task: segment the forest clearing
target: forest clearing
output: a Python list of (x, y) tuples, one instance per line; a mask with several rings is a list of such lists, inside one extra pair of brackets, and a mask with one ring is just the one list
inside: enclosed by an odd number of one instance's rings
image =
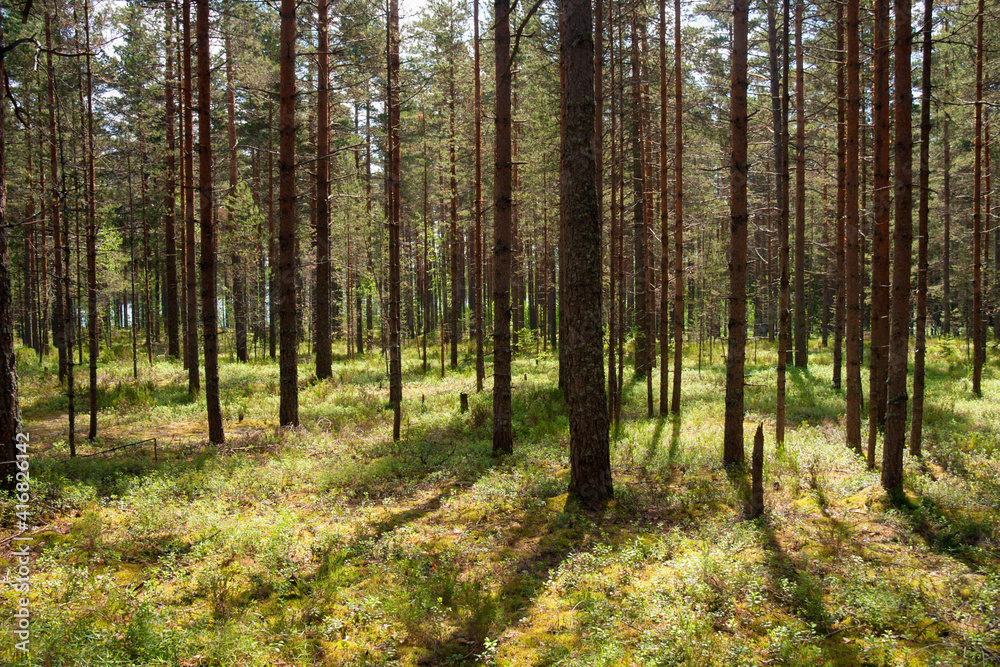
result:
[[(222, 365), (223, 414), (230, 437), (222, 448), (206, 443), (204, 410), (188, 396), (181, 364), (158, 361), (134, 383), (127, 352), (101, 375), (104, 437), (66, 458), (64, 404), (52, 363), (40, 367), (23, 351), (24, 429), (32, 439), (32, 488), (36, 503), (32, 657), (24, 661), (5, 640), (1, 660), (12, 665), (555, 665), (559, 664), (828, 665), (994, 664), (1000, 655), (1000, 414), (996, 403), (978, 400), (970, 393), (968, 360), (960, 340), (938, 340), (929, 349), (930, 388), (924, 457), (906, 459), (907, 501), (894, 506), (873, 471), (844, 444), (842, 393), (830, 390), (830, 350), (814, 347), (810, 370), (790, 373), (788, 438), (781, 452), (773, 444), (775, 346), (762, 342), (748, 367), (748, 425), (765, 422), (765, 514), (746, 521), (749, 481), (742, 472), (729, 477), (719, 461), (725, 371), (718, 352), (698, 370), (696, 348), (686, 350), (686, 409), (681, 417), (646, 419), (644, 382), (627, 384), (621, 425), (611, 437), (616, 498), (599, 514), (566, 503), (568, 423), (551, 354), (527, 354), (514, 359), (514, 454), (499, 460), (492, 456), (488, 394), (475, 394), (474, 355), (464, 350), (459, 369), (442, 378), (433, 363), (425, 375), (416, 349), (405, 348), (402, 437), (393, 443), (384, 364), (377, 356), (349, 361), (338, 353), (330, 380), (302, 379), (302, 427), (277, 429), (277, 365), (269, 360)], [(87, 458), (91, 451), (149, 437), (159, 438), (156, 461), (150, 445)], [(1000, 389), (996, 362), (985, 373), (986, 391)], [(5, 594), (0, 614), (10, 619), (13, 599)], [(470, 393), (468, 413), (459, 411), (462, 392)]]

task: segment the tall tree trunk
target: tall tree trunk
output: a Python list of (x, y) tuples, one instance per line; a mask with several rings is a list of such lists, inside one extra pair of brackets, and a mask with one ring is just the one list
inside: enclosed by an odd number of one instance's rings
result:
[[(894, 156), (894, 205), (893, 264), (890, 343), (888, 363), (886, 427), (883, 453), (882, 486), (892, 493), (901, 493), (903, 482), (903, 452), (906, 441), (907, 378), (910, 311), (910, 283), (912, 260), (912, 135), (911, 127), (912, 97), (910, 56), (912, 47), (911, 9), (910, 0), (895, 0), (894, 99)], [(978, 191), (973, 197), (978, 204)]]
[(393, 429), (393, 440), (398, 441), (400, 436), (402, 390), (400, 330), (400, 228), (401, 209), (400, 186), (401, 177), (400, 82), (400, 45), (398, 0), (389, 0), (388, 35), (388, 117), (389, 143), (388, 147), (389, 169), (389, 277), (389, 362), (390, 402), (394, 410)]
[[(611, 167), (610, 171), (611, 189), (610, 218), (609, 293), (608, 379), (609, 409), (611, 420), (615, 420), (615, 406), (618, 393), (617, 382), (617, 367), (620, 362), (617, 355), (618, 325), (618, 301), (617, 297), (618, 285), (621, 279), (618, 267), (621, 252), (618, 242), (618, 133), (617, 129), (618, 119), (616, 63), (615, 20), (613, 12), (614, 6), (609, 4), (609, 19), (608, 23), (611, 103), (610, 115), (611, 127)], [(603, 55), (599, 51), (595, 57), (599, 63), (603, 60)], [(599, 114), (597, 122), (601, 122)]]
[(563, 343), (567, 348), (570, 374), (567, 392), (570, 429), (570, 494), (589, 507), (600, 507), (613, 496), (609, 446), (607, 405), (604, 384), (601, 296), (601, 231), (595, 154), (594, 44), (590, 0), (561, 0), (561, 42), (562, 62), (566, 73), (562, 109), (565, 125), (562, 143), (561, 205), (566, 219), (567, 266), (566, 313), (569, 337)]
[(787, 330), (787, 278), (788, 236), (784, 182), (787, 169), (785, 143), (785, 127), (787, 118), (783, 116), (782, 72), (779, 68), (779, 52), (784, 50), (784, 39), (780, 39), (777, 21), (778, 3), (768, 4), (767, 15), (769, 52), (770, 89), (772, 120), (772, 134), (774, 158), (774, 178), (775, 208), (769, 211), (769, 216), (777, 221), (779, 265), (779, 316), (776, 389), (777, 389), (775, 438), (778, 445), (782, 445), (784, 440), (786, 377), (786, 361), (788, 341)]
[(274, 227), (274, 172), (273, 168), (274, 148), (274, 113), (274, 102), (270, 100), (268, 106), (268, 164), (267, 168), (268, 176), (268, 195), (267, 216), (268, 238), (267, 246), (268, 258), (268, 277), (267, 298), (268, 341), (269, 355), (272, 360), (276, 358), (276, 331), (278, 299), (277, 249)]
[(97, 230), (96, 226), (95, 165), (93, 118), (93, 79), (91, 57), (89, 9), (89, 2), (84, 2), (84, 18), (86, 45), (87, 115), (86, 149), (87, 153), (87, 228), (86, 235), (87, 257), (87, 301), (89, 388), (89, 420), (88, 439), (92, 442), (97, 438), (97, 416), (98, 412), (97, 391), (98, 328), (96, 260), (97, 253), (96, 246)]
[(316, 201), (316, 307), (315, 322), (316, 372), (319, 379), (332, 377), (332, 350), (331, 346), (330, 297), (331, 282), (330, 213), (329, 199), (330, 189), (329, 130), (329, 87), (330, 83), (328, 53), (329, 49), (328, 26), (328, 0), (318, 0), (319, 21), (318, 26), (317, 130)]
[[(230, 227), (235, 226), (235, 200), (238, 175), (238, 159), (235, 114), (235, 81), (231, 34), (232, 24), (227, 20), (225, 27), (224, 49), (226, 56), (226, 80), (228, 167), (229, 184), (227, 201)], [(231, 254), (233, 313), (237, 362), (248, 362), (247, 337), (247, 291), (242, 258), (239, 251), (234, 248)]]
[[(660, 128), (660, 214), (661, 229), (660, 334), (660, 389), (659, 410), (662, 417), (669, 412), (670, 387), (669, 382), (669, 354), (670, 324), (669, 261), (668, 252), (670, 240), (668, 194), (668, 166), (667, 159), (668, 137), (667, 108), (668, 95), (667, 84), (666, 29), (666, 0), (659, 0), (659, 41), (660, 105), (661, 109)], [(675, 113), (680, 113), (679, 108), (675, 108)]]
[(731, 152), (730, 164), (731, 256), (729, 270), (730, 293), (729, 298), (728, 342), (723, 465), (742, 465), (744, 458), (743, 426), (744, 412), (744, 374), (746, 335), (747, 259), (747, 178), (749, 167), (747, 156), (747, 99), (748, 79), (747, 75), (749, 8), (749, 0), (734, 0), (733, 43), (731, 65)]
[[(475, 230), (474, 253), (475, 279), (474, 300), (475, 298), (476, 364), (477, 392), (482, 392), (485, 375), (484, 327), (483, 306), (483, 207), (482, 184), (482, 126), (481, 89), (481, 60), (479, 30), (479, 0), (473, 0), (474, 42), (474, 105), (475, 151), (474, 177), (475, 183)], [(426, 343), (425, 345), (425, 366), (426, 364)]]
[(184, 114), (185, 136), (184, 156), (185, 168), (185, 207), (186, 241), (185, 246), (187, 317), (187, 340), (188, 378), (189, 392), (193, 395), (200, 391), (198, 340), (197, 329), (197, 286), (195, 268), (195, 228), (193, 162), (194, 147), (193, 142), (193, 90), (190, 4), (192, 0), (180, 0), (183, 4), (184, 46), (183, 50), (184, 70)]
[(846, 285), (846, 231), (845, 227), (846, 205), (846, 88), (844, 7), (839, 2), (837, 9), (837, 99), (838, 112), (837, 133), (837, 208), (835, 245), (836, 249), (834, 336), (834, 349), (833, 388), (839, 391), (842, 385), (843, 347), (843, 335), (845, 327)]
[(639, 20), (636, 5), (633, 5), (631, 31), (633, 125), (632, 134), (633, 236), (634, 260), (633, 287), (635, 303), (635, 346), (634, 369), (637, 377), (643, 378), (649, 369), (647, 337), (647, 262), (648, 258), (646, 208), (644, 199), (643, 139), (645, 135), (643, 125), (643, 104), (641, 92), (640, 48), (639, 44), (638, 25)]
[(913, 402), (910, 438), (910, 454), (916, 456), (921, 456), (925, 374), (927, 301), (927, 285), (929, 242), (929, 210), (930, 188), (929, 146), (931, 127), (930, 105), (931, 99), (933, 0), (924, 0), (923, 43), (921, 89), (919, 173), (918, 232), (918, 257), (913, 386)]
[(511, 80), (509, 0), (494, 0), (494, 16), (498, 17), (495, 29), (495, 68), (496, 86), (495, 109), (494, 242), (494, 279), (493, 290), (494, 312), (494, 382), (493, 405), (493, 452), (500, 455), (512, 453), (513, 449), (511, 402), (511, 281), (512, 228)]
[(218, 365), (218, 332), (216, 297), (216, 241), (214, 218), (214, 201), (212, 185), (211, 92), (209, 38), (209, 0), (197, 0), (196, 24), (198, 61), (199, 188), (200, 196), (201, 276), (202, 323), (205, 360), (205, 392), (210, 442), (218, 445), (224, 443), (224, 436), (220, 400), (220, 385)]
[(67, 362), (66, 353), (63, 310), (64, 310), (61, 229), (61, 212), (62, 208), (57, 155), (55, 76), (53, 60), (53, 43), (51, 31), (51, 16), (47, 11), (44, 16), (44, 27), (46, 44), (47, 86), (48, 103), (49, 159), (50, 212), (53, 238), (53, 259), (55, 300), (52, 323), (53, 339), (58, 351), (58, 376), (61, 383), (65, 379)]
[(462, 305), (459, 286), (459, 238), (457, 217), (457, 152), (455, 123), (456, 119), (455, 98), (455, 66), (453, 61), (450, 65), (449, 80), (449, 143), (450, 165), (450, 234), (449, 238), (451, 305), (449, 335), (450, 341), (450, 366), (455, 370), (458, 366), (458, 344), (462, 333), (459, 322)]
[(167, 4), (165, 15), (166, 46), (165, 51), (165, 115), (164, 119), (166, 139), (165, 166), (164, 223), (164, 242), (166, 269), (165, 321), (168, 344), (168, 355), (175, 358), (180, 357), (180, 347), (178, 333), (177, 249), (176, 244), (175, 213), (175, 202), (176, 180), (175, 159), (176, 153), (174, 119), (175, 113), (174, 94), (173, 47), (174, 29), (174, 2), (170, 0)]
[(280, 321), (280, 391), (279, 422), (281, 426), (298, 426), (297, 360), (298, 332), (296, 324), (297, 309), (296, 288), (296, 259), (295, 254), (296, 236), (295, 159), (295, 101), (296, 97), (295, 74), (296, 0), (281, 0), (280, 10), (279, 95), (279, 239), (278, 262), (278, 306)]
[(973, 382), (972, 391), (977, 397), (982, 395), (981, 382), (984, 357), (984, 348), (982, 320), (982, 225), (981, 196), (983, 137), (983, 56), (984, 0), (979, 0), (977, 12), (975, 124), (974, 135), (975, 147), (973, 193), (973, 284), (972, 325), (973, 353)]
[(845, 258), (846, 342), (846, 438), (848, 446), (862, 454), (860, 425), (861, 417), (861, 377), (860, 373), (862, 346), (861, 306), (860, 243), (859, 181), (860, 95), (860, 37), (859, 0), (848, 0), (846, 10), (847, 74), (847, 109), (846, 146), (847, 152), (845, 206), (846, 249)]
[[(13, 304), (9, 249), (9, 228), (7, 218), (6, 157), (6, 99), (0, 99), (0, 379), (0, 463), (0, 491), (15, 493), (17, 467), (14, 462), (22, 460), (18, 455), (19, 451), (21, 424), (18, 390), (18, 379), (14, 349)], [(0, 81), (6, 81), (5, 51), (0, 51)], [(5, 46), (3, 24), (0, 22), (0, 47)]]
[(675, 167), (675, 192), (674, 196), (675, 218), (674, 240), (675, 244), (674, 263), (674, 293), (673, 316), (674, 342), (674, 361), (671, 409), (673, 414), (680, 414), (681, 392), (681, 379), (683, 352), (684, 310), (683, 228), (683, 128), (682, 124), (683, 110), (683, 79), (681, 65), (681, 52), (682, 38), (680, 0), (674, 0), (674, 75), (675, 127), (674, 159)]
[(889, 342), (889, 230), (891, 191), (889, 164), (890, 147), (889, 54), (891, 46), (889, 30), (889, 0), (875, 0), (873, 108), (873, 209), (871, 311), (872, 309), (869, 364), (870, 387), (869, 392), (869, 434), (867, 460), (869, 468), (874, 468), (877, 435), (884, 430), (886, 409), (887, 358)]
[(804, 368), (808, 365), (808, 350), (809, 328), (805, 287), (806, 260), (805, 217), (805, 113), (803, 25), (804, 0), (796, 0), (795, 9), (796, 85), (796, 186), (795, 209), (795, 269), (794, 366)]

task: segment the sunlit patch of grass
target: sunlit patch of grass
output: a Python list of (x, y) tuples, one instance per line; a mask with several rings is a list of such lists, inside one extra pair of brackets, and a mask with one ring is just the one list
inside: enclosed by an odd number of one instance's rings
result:
[[(278, 368), (271, 360), (221, 364), (222, 400), (228, 443), (220, 449), (205, 443), (204, 395), (190, 398), (181, 364), (159, 358), (133, 379), (129, 354), (102, 367), (100, 390), (114, 399), (100, 415), (101, 434), (109, 444), (156, 435), (160, 442), (158, 461), (142, 450), (68, 461), (63, 444), (32, 461), (33, 489), (38, 504), (33, 613), (33, 664), (0, 646), (0, 661), (15, 664), (415, 665), (420, 664), (829, 665), (990, 663), (1000, 655), (1000, 582), (996, 507), (1000, 506), (1000, 414), (992, 401), (970, 395), (967, 368), (956, 342), (932, 342), (924, 459), (905, 456), (908, 501), (894, 505), (879, 489), (879, 475), (845, 447), (842, 418), (843, 394), (833, 390), (829, 350), (813, 345), (809, 370), (789, 369), (787, 441), (780, 451), (773, 444), (775, 346), (760, 340), (748, 353), (745, 436), (748, 450), (757, 421), (765, 424), (766, 515), (752, 522), (744, 521), (745, 479), (720, 467), (725, 369), (718, 342), (698, 370), (696, 343), (687, 348), (681, 417), (646, 418), (646, 385), (627, 374), (623, 420), (611, 442), (617, 496), (603, 514), (587, 514), (568, 501), (568, 427), (554, 355), (520, 355), (513, 365), (515, 453), (502, 461), (491, 456), (491, 377), (483, 394), (475, 394), (474, 357), (463, 347), (459, 368), (441, 376), (433, 345), (427, 374), (412, 346), (404, 351), (403, 434), (393, 443), (385, 366), (378, 354), (335, 363), (333, 379), (316, 381), (307, 355), (300, 366), (300, 429), (277, 429)], [(23, 351), (27, 430), (53, 419), (62, 404), (51, 356), (43, 366)], [(1000, 391), (995, 363), (985, 374), (984, 394)], [(0, 596), (0, 614), (13, 613), (12, 594)], [(461, 393), (469, 394), (469, 412), (458, 409)]]

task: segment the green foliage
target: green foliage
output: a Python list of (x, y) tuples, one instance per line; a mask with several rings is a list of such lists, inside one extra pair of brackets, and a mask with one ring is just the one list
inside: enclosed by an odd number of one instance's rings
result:
[[(929, 405), (946, 405), (949, 416), (930, 415), (925, 460), (907, 459), (908, 506), (894, 506), (879, 493), (878, 476), (844, 448), (828, 366), (816, 362), (789, 383), (790, 406), (802, 423), (790, 429), (782, 452), (766, 446), (767, 513), (760, 521), (744, 522), (742, 486), (720, 468), (722, 360), (698, 369), (693, 346), (685, 367), (684, 411), (679, 419), (645, 419), (645, 383), (626, 386), (624, 420), (611, 445), (617, 496), (602, 515), (581, 511), (566, 496), (568, 426), (554, 356), (521, 355), (513, 362), (516, 452), (502, 461), (491, 457), (491, 395), (470, 393), (470, 411), (459, 413), (457, 395), (474, 387), (474, 359), (464, 356), (457, 372), (423, 374), (413, 347), (404, 350), (404, 427), (401, 441), (391, 442), (384, 367), (378, 357), (338, 361), (332, 380), (303, 382), (300, 396), (304, 427), (283, 433), (274, 429), (276, 365), (266, 362), (221, 367), (228, 442), (221, 448), (204, 446), (203, 404), (186, 399), (185, 376), (178, 363), (155, 363), (140, 382), (131, 381), (131, 360), (109, 361), (101, 377), (102, 425), (116, 441), (138, 432), (161, 436), (160, 460), (140, 452), (68, 460), (39, 455), (32, 463), (33, 491), (49, 526), (37, 534), (36, 578), (45, 592), (33, 606), (34, 663), (0, 652), (0, 659), (16, 664), (183, 664), (199, 654), (206, 665), (314, 664), (642, 664), (755, 665), (957, 664), (969, 658), (989, 661), (1000, 641), (994, 618), (1000, 607), (997, 434), (988, 403), (950, 394), (946, 383), (961, 383), (964, 371), (935, 356)], [(748, 364), (747, 410), (765, 420), (773, 408), (772, 383), (774, 348), (760, 341), (756, 362)], [(25, 377), (32, 393), (55, 395), (57, 379), (32, 365)], [(27, 428), (53, 407), (44, 399), (26, 408)], [(989, 370), (986, 390), (998, 381)]]

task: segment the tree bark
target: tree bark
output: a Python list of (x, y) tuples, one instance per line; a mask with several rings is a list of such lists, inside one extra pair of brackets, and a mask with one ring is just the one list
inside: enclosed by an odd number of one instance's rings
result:
[(683, 256), (683, 128), (682, 124), (683, 112), (683, 79), (681, 65), (681, 52), (682, 38), (680, 0), (674, 0), (674, 70), (675, 134), (674, 154), (675, 170), (675, 192), (674, 196), (675, 218), (674, 240), (675, 244), (674, 263), (674, 297), (673, 318), (674, 340), (674, 361), (671, 409), (673, 414), (680, 414), (684, 324), (684, 279)]
[(860, 244), (859, 177), (860, 153), (859, 149), (860, 127), (860, 35), (859, 0), (847, 0), (846, 9), (847, 72), (846, 141), (845, 241), (846, 361), (846, 435), (847, 445), (861, 455), (862, 451), (860, 426), (862, 390), (860, 373), (862, 346), (861, 305)]
[(398, 441), (400, 437), (402, 389), (401, 370), (400, 327), (400, 230), (401, 205), (400, 192), (401, 168), (400, 93), (399, 88), (400, 62), (399, 7), (398, 0), (389, 0), (388, 33), (388, 115), (389, 143), (388, 147), (389, 167), (389, 317), (389, 362), (390, 402), (393, 408), (393, 440)]
[(567, 391), (570, 431), (570, 494), (587, 507), (600, 508), (613, 494), (609, 449), (607, 404), (604, 383), (601, 296), (601, 227), (598, 201), (595, 147), (594, 49), (590, 0), (562, 0), (561, 44), (562, 62), (566, 74), (562, 108), (565, 129), (562, 140), (561, 201), (566, 223), (567, 265), (566, 313), (568, 338), (563, 341), (569, 360), (570, 375)]
[(666, 0), (659, 0), (659, 35), (660, 105), (661, 109), (660, 126), (660, 220), (661, 224), (660, 337), (660, 386), (659, 411), (661, 416), (667, 415), (669, 411), (670, 388), (669, 379), (670, 302), (669, 279), (669, 251), (670, 239), (668, 198), (669, 194), (667, 153), (668, 141), (667, 104), (668, 99), (666, 41)]
[(330, 76), (329, 71), (328, 0), (318, 0), (318, 53), (317, 90), (316, 201), (316, 269), (315, 302), (316, 306), (315, 325), (316, 369), (317, 378), (324, 379), (332, 376), (331, 315), (330, 293), (331, 285), (330, 209), (329, 200), (330, 191), (329, 128), (329, 96)]
[(796, 0), (795, 13), (796, 83), (796, 186), (795, 209), (795, 269), (794, 366), (802, 368), (808, 367), (808, 350), (809, 328), (805, 287), (806, 248), (805, 227), (805, 114), (803, 27), (804, 0)]
[[(888, 364), (886, 426), (881, 479), (883, 487), (891, 493), (901, 493), (903, 484), (903, 453), (906, 441), (907, 377), (910, 312), (910, 283), (912, 260), (912, 96), (910, 59), (912, 46), (911, 9), (910, 0), (895, 0), (894, 101), (894, 156), (894, 206), (893, 263), (890, 344)], [(973, 200), (978, 203), (978, 192)]]
[(493, 453), (500, 455), (513, 452), (513, 442), (511, 406), (511, 305), (510, 291), (511, 283), (512, 223), (511, 87), (509, 0), (494, 0), (494, 16), (498, 17), (495, 29), (495, 60), (496, 94), (495, 102), (494, 253), (494, 384), (493, 407)]
[(295, 106), (296, 96), (295, 73), (296, 0), (281, 0), (280, 11), (279, 92), (279, 238), (278, 261), (278, 306), (280, 321), (280, 382), (279, 422), (281, 426), (299, 426), (297, 382), (297, 349), (298, 345), (295, 248), (296, 242), (295, 151)]
[(167, 0), (165, 15), (165, 74), (164, 78), (165, 96), (165, 114), (164, 118), (166, 149), (164, 157), (165, 179), (164, 202), (164, 243), (166, 271), (165, 292), (165, 322), (169, 356), (176, 358), (180, 356), (180, 349), (178, 317), (178, 289), (176, 231), (175, 224), (176, 204), (175, 200), (176, 186), (176, 175), (175, 162), (176, 152), (174, 118), (176, 112), (174, 100), (173, 70), (174, 6), (173, 0)]
[(929, 146), (931, 127), (930, 107), (932, 87), (931, 78), (932, 50), (933, 0), (924, 0), (923, 43), (921, 89), (919, 175), (917, 287), (913, 385), (913, 402), (910, 437), (910, 455), (921, 456), (925, 375), (927, 300), (927, 285), (929, 242), (929, 210), (930, 188)]
[(209, 0), (197, 0), (196, 13), (196, 34), (198, 57), (199, 190), (200, 194), (201, 281), (202, 321), (205, 361), (205, 392), (210, 442), (218, 445), (224, 442), (220, 397), (220, 384), (218, 364), (218, 331), (216, 297), (216, 234), (214, 220), (214, 204), (212, 170), (213, 163), (211, 136), (211, 90), (209, 36)]
[(983, 138), (983, 60), (984, 0), (979, 0), (977, 13), (975, 123), (974, 136), (975, 143), (973, 209), (973, 293), (972, 316), (973, 366), (972, 391), (977, 396), (982, 396), (981, 382), (984, 359), (982, 277), (982, 223), (981, 196)]
[(185, 166), (185, 196), (186, 248), (185, 252), (187, 301), (187, 348), (189, 392), (194, 396), (200, 389), (199, 364), (197, 325), (197, 286), (195, 268), (195, 231), (193, 161), (194, 148), (193, 139), (193, 92), (191, 26), (190, 10), (191, 0), (180, 0), (183, 4), (184, 44), (183, 54), (184, 64), (184, 114), (185, 136), (184, 156)]
[[(481, 89), (481, 60), (479, 30), (479, 0), (473, 0), (474, 44), (474, 104), (475, 150), (474, 178), (475, 182), (475, 230), (474, 253), (475, 279), (474, 297), (475, 301), (476, 359), (477, 392), (482, 392), (485, 375), (484, 327), (483, 306), (483, 206), (482, 183), (482, 126)], [(425, 366), (426, 364), (426, 335), (425, 337)]]
[(889, 31), (889, 0), (875, 0), (873, 111), (873, 207), (874, 219), (872, 236), (871, 335), (869, 362), (869, 433), (867, 460), (869, 468), (874, 468), (876, 442), (879, 433), (884, 430), (886, 409), (887, 357), (889, 342), (889, 230), (891, 190), (890, 185), (889, 156), (891, 139), (890, 130), (889, 77), (889, 51), (891, 47)]
[(89, 3), (84, 2), (84, 18), (86, 45), (87, 109), (87, 134), (86, 138), (87, 154), (87, 230), (86, 235), (87, 257), (87, 297), (89, 388), (89, 423), (88, 438), (92, 443), (97, 437), (97, 417), (98, 411), (97, 392), (98, 330), (96, 261), (97, 252), (96, 247), (97, 225), (96, 219), (95, 172), (95, 158), (93, 120), (93, 79), (90, 49), (90, 36)]
[[(13, 462), (17, 459), (21, 420), (18, 391), (18, 378), (14, 348), (13, 303), (9, 248), (9, 229), (7, 217), (6, 160), (6, 98), (0, 101), (0, 379), (0, 449), (0, 491), (15, 492), (17, 468)], [(0, 51), (0, 81), (6, 81), (6, 73), (4, 53)], [(0, 22), (0, 46), (5, 46), (3, 26)]]
[(744, 412), (744, 376), (746, 333), (747, 257), (747, 178), (749, 167), (747, 159), (747, 98), (748, 80), (747, 73), (749, 10), (749, 0), (734, 0), (733, 44), (731, 66), (731, 153), (730, 164), (731, 257), (729, 264), (729, 307), (727, 373), (726, 386), (723, 465), (742, 465), (744, 458), (743, 426)]
[(836, 253), (835, 287), (833, 371), (833, 388), (839, 391), (842, 385), (843, 350), (843, 336), (845, 328), (846, 284), (846, 154), (846, 117), (847, 109), (846, 88), (844, 3), (837, 3), (837, 101), (838, 111), (837, 134), (837, 198), (836, 237), (835, 241)]

